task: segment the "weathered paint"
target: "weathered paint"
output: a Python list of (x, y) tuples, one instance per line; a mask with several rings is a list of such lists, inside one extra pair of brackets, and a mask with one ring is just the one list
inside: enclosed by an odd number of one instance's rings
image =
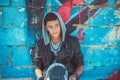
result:
[[(118, 8), (119, 0), (85, 0), (86, 4), (81, 6), (77, 5), (74, 6), (70, 14), (70, 18), (65, 23), (69, 31), (67, 32), (71, 32), (71, 35), (78, 37), (79, 40), (81, 45), (81, 50), (84, 56), (85, 66), (84, 70), (80, 78), (80, 80), (93, 80), (104, 79), (108, 77), (113, 73), (119, 70), (120, 68), (120, 19), (119, 12), (120, 14), (120, 9)], [(33, 71), (34, 66), (32, 64), (31, 55), (30, 51), (32, 47), (35, 47), (35, 44), (36, 40), (42, 37), (41, 32), (41, 24), (43, 15), (47, 12), (52, 11), (57, 11), (57, 10), (63, 3), (67, 1), (68, 0), (15, 0), (0, 0), (0, 43), (0, 78), (2, 78), (2, 80), (30, 80), (35, 79), (34, 70)], [(74, 27), (78, 27), (75, 30), (74, 29), (73, 31)]]

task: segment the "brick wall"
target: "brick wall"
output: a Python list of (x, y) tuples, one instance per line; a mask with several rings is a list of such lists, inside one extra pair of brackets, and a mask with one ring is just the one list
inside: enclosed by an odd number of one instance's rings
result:
[(21, 80), (29, 78), (27, 79), (29, 79), (33, 77), (34, 76), (33, 72), (31, 59), (30, 52), (30, 48), (32, 45), (32, 43), (28, 41), (30, 41), (31, 40), (28, 35), (30, 34), (28, 31), (27, 17), (26, 10), (26, 4), (25, 0), (0, 0), (0, 80), (2, 79), (3, 80), (8, 78), (9, 79), (13, 80), (13, 78), (19, 78), (23, 78)]
[[(69, 13), (65, 12), (70, 15), (66, 22), (65, 23), (67, 27), (67, 32), (74, 36), (78, 37), (79, 41), (81, 45), (81, 50), (84, 56), (85, 66), (83, 73), (80, 78), (82, 80), (90, 80), (107, 79), (114, 73), (118, 71), (120, 68), (120, 14), (120, 1), (118, 0), (83, 0), (86, 2), (82, 2), (80, 6), (77, 3), (72, 6), (71, 10)], [(33, 70), (34, 66), (33, 67), (32, 62), (30, 54), (30, 49), (35, 46), (35, 41), (40, 38), (41, 38), (41, 21), (45, 13), (51, 11), (56, 11), (68, 0), (15, 0), (0, 0), (0, 53), (0, 76), (2, 80), (6, 80), (6, 79), (10, 80), (17, 79), (15, 80), (22, 79), (20, 80), (26, 79), (24, 80), (34, 79), (35, 77)], [(69, 7), (69, 5), (66, 6)], [(75, 0), (78, 1), (80, 0)]]

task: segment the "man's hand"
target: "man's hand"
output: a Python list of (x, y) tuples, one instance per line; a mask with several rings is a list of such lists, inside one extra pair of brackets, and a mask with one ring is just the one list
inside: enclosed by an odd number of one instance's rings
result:
[(37, 80), (45, 80), (45, 78), (43, 77), (41, 77)]
[(77, 76), (74, 74), (70, 76), (69, 79), (70, 80), (77, 80)]

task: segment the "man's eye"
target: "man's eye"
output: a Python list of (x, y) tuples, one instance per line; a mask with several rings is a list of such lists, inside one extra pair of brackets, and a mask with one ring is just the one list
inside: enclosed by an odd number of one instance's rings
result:
[(52, 26), (49, 26), (49, 28), (52, 28)]
[(56, 23), (56, 27), (59, 27), (58, 23), (57, 25)]

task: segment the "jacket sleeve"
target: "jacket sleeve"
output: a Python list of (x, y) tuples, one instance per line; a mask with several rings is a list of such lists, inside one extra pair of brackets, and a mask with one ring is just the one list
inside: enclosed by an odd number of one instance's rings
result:
[(41, 57), (43, 57), (42, 52), (42, 41), (40, 40), (38, 40), (36, 47), (35, 55), (34, 58), (33, 63), (36, 69), (37, 68), (38, 68), (42, 70), (43, 71), (44, 66), (43, 62), (43, 58)]
[(77, 38), (74, 38), (74, 45), (73, 43), (74, 48), (73, 46), (74, 50), (72, 62), (75, 66), (76, 67), (78, 67), (84, 65), (83, 55), (80, 50), (80, 44)]

